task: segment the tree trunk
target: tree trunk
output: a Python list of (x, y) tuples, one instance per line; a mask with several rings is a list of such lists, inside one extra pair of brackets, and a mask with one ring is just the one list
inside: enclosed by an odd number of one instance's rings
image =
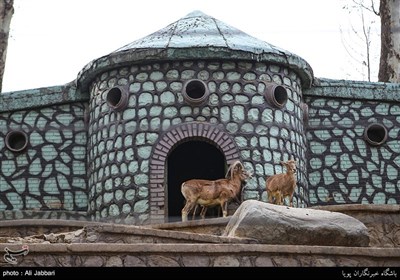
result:
[(379, 12), (381, 20), (381, 49), (380, 64), (378, 78), (379, 82), (387, 82), (400, 83), (400, 0), (380, 0), (380, 5)]
[(0, 93), (2, 89), (2, 84), (5, 67), (6, 58), (8, 41), (10, 25), (12, 16), (14, 11), (13, 4), (14, 0), (0, 0)]

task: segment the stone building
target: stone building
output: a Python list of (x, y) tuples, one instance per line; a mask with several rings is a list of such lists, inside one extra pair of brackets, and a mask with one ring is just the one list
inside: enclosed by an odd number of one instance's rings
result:
[(0, 219), (47, 218), (86, 219), (140, 224), (179, 220), (184, 201), (179, 189), (182, 182), (192, 178), (216, 179), (223, 178), (230, 163), (239, 160), (255, 175), (243, 186), (242, 199), (266, 200), (265, 179), (272, 174), (286, 172), (278, 162), (292, 158), (297, 160), (298, 168), (294, 207), (334, 204), (400, 204), (400, 85), (315, 78), (310, 65), (301, 57), (255, 38), (208, 15), (195, 11), (151, 35), (133, 42), (86, 65), (73, 82), (60, 86), (5, 93), (0, 96)]

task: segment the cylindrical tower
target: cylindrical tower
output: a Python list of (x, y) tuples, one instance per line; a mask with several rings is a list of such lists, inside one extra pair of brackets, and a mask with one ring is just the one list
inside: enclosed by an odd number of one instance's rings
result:
[[(176, 215), (183, 203), (179, 183), (187, 177), (201, 175), (191, 170), (212, 170), (213, 158), (220, 154), (225, 166), (237, 159), (241, 160), (246, 168), (254, 170), (254, 175), (243, 188), (243, 199), (256, 199), (266, 201), (265, 180), (267, 176), (283, 172), (280, 161), (295, 158), (298, 163), (297, 186), (294, 205), (302, 208), (308, 204), (306, 160), (306, 139), (304, 129), (304, 119), (306, 107), (303, 103), (302, 90), (310, 86), (313, 76), (311, 67), (300, 57), (256, 39), (201, 12), (194, 12), (161, 30), (94, 61), (86, 66), (79, 75), (78, 84), (81, 90), (90, 92), (88, 143), (89, 213), (96, 220), (118, 219), (138, 224), (165, 220)], [(181, 156), (170, 157), (184, 142), (188, 150)], [(200, 146), (200, 141), (208, 144)], [(176, 158), (182, 158), (179, 164)]]

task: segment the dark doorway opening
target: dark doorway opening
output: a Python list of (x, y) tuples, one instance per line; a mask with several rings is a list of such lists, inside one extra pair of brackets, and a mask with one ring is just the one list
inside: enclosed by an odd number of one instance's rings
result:
[[(174, 149), (168, 157), (168, 178), (167, 186), (168, 222), (181, 221), (181, 211), (184, 206), (185, 201), (180, 189), (182, 183), (187, 180), (192, 179), (203, 179), (214, 180), (224, 178), (226, 169), (225, 162), (225, 158), (222, 152), (213, 145), (203, 141), (189, 141), (181, 144)], [(217, 217), (221, 211), (220, 207), (218, 206), (207, 209), (206, 217)], [(198, 206), (196, 218), (199, 218), (200, 208)], [(191, 212), (189, 218), (190, 220), (192, 217)]]

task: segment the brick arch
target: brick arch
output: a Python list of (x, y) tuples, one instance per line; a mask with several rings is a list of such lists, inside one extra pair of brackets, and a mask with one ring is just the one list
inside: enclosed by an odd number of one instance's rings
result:
[(152, 223), (164, 222), (165, 218), (165, 197), (166, 165), (167, 157), (176, 145), (186, 140), (204, 140), (215, 145), (221, 150), (224, 155), (228, 165), (239, 159), (239, 151), (232, 137), (226, 132), (222, 130), (219, 126), (205, 123), (195, 122), (177, 125), (161, 136), (158, 142), (153, 149), (153, 152), (150, 161), (150, 218)]

